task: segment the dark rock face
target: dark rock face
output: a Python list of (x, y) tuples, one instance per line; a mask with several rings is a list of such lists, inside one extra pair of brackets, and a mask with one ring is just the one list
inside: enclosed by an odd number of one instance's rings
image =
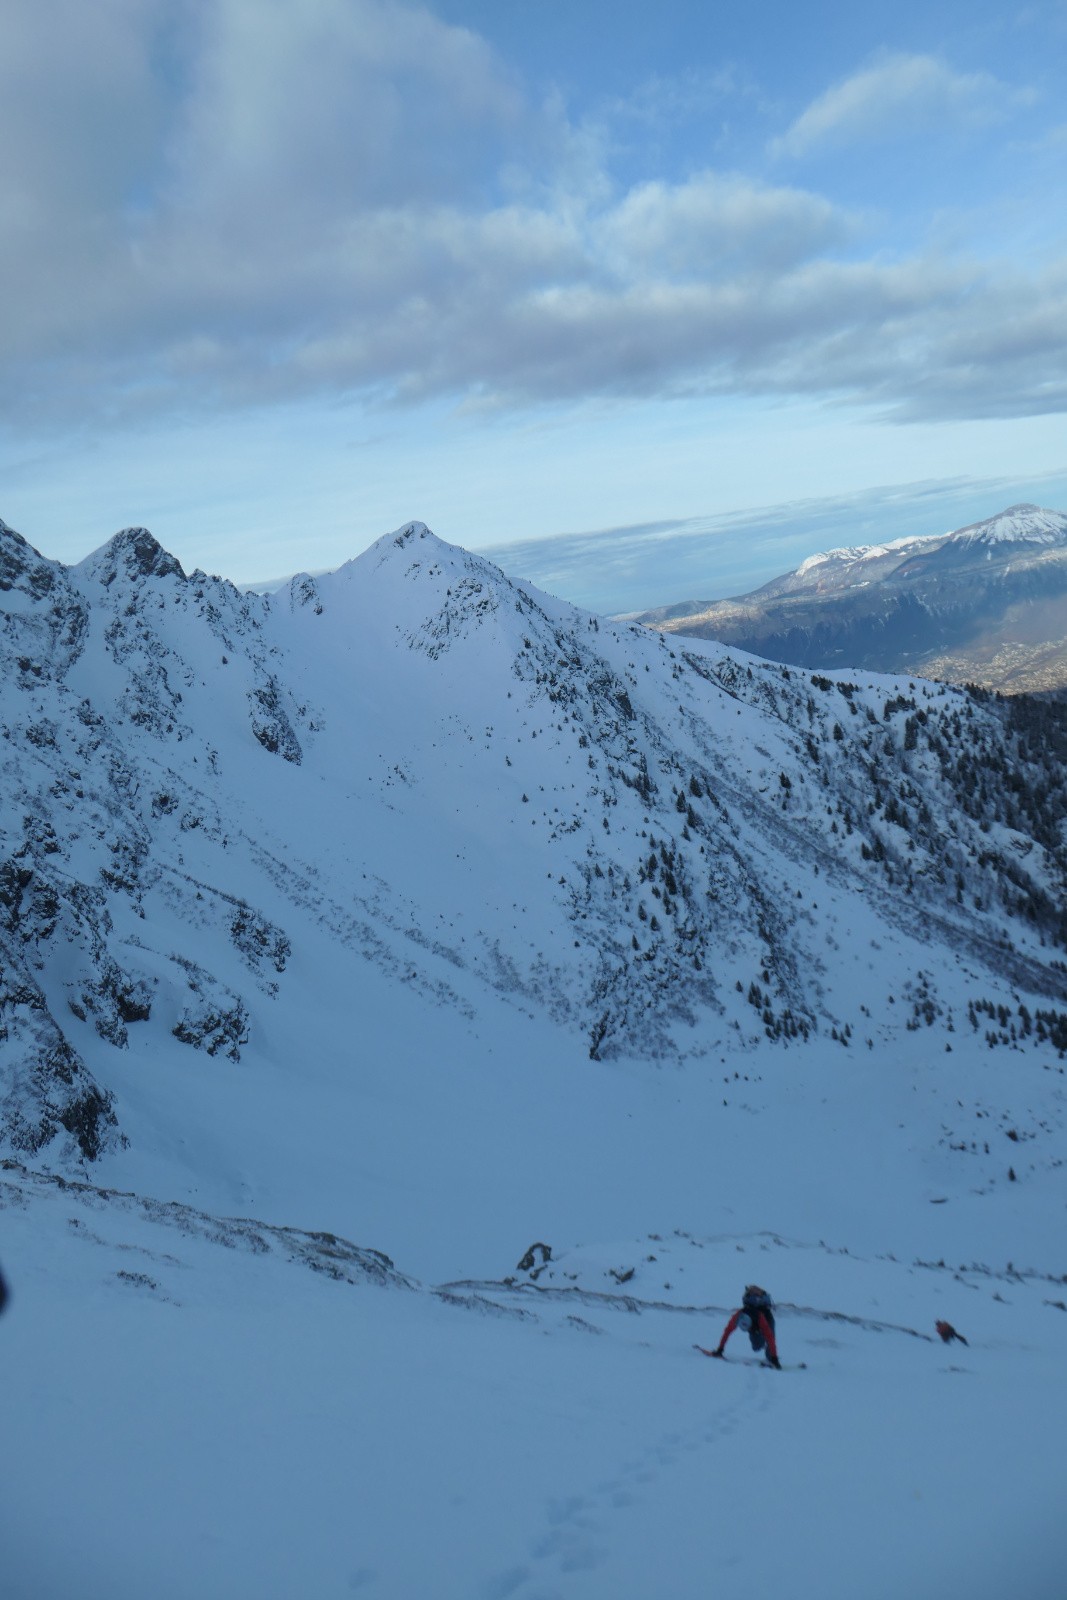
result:
[(222, 1053), (235, 1063), (239, 1061), (241, 1046), (248, 1041), (248, 1016), (243, 1004), (237, 999), (229, 1009), (220, 1008), (206, 998), (198, 1004), (190, 1007), (172, 1031), (175, 1038), (212, 1056)]
[(151, 992), (146, 981), (122, 970), (114, 959), (101, 949), (94, 973), (71, 985), (68, 991), (68, 1004), (73, 1014), (81, 1020), (91, 1019), (99, 1036), (120, 1049), (128, 1045), (128, 1027), (137, 1022), (147, 1021), (151, 1014)]
[(93, 1161), (118, 1132), (111, 1096), (95, 1082), (51, 1015), (43, 992), (0, 939), (0, 1053), (6, 1062), (0, 1095), (0, 1119), (11, 1148), (35, 1154), (65, 1130), (84, 1159)]
[(42, 599), (50, 593), (58, 580), (55, 567), (40, 556), (21, 535), (0, 520), (0, 591), (20, 590), (36, 599)]
[(279, 974), (284, 971), (291, 951), (289, 938), (265, 917), (246, 904), (239, 904), (235, 910), (230, 926), (231, 936), (235, 947), (239, 950), (251, 967), (258, 970), (265, 961)]
[(76, 660), (82, 648), (88, 617), (86, 605), (60, 565), (44, 560), (21, 536), (0, 521), (0, 595), (11, 597), (6, 605), (0, 606), (0, 660), (21, 686), (29, 689), (58, 679)]
[(198, 572), (190, 578), (145, 528), (126, 528), (88, 560), (69, 570), (40, 556), (19, 534), (0, 523), (0, 1006), (0, 1135), (15, 1149), (36, 1153), (54, 1142), (90, 1161), (120, 1137), (112, 1095), (86, 1069), (86, 1054), (131, 1047), (131, 1030), (153, 1027), (159, 1001), (169, 1034), (186, 1045), (237, 1062), (250, 1027), (247, 1002), (179, 948), (155, 947), (144, 906), (161, 888), (193, 935), (206, 924), (237, 947), (250, 972), (267, 992), (289, 956), (288, 937), (253, 907), (232, 902), (177, 874), (183, 836), (193, 832), (224, 842), (223, 824), (191, 777), (210, 772), (216, 754), (195, 732), (186, 704), (203, 658), (239, 658), (242, 678), (232, 681), (247, 736), (299, 761), (298, 714), (275, 679), (261, 633), (262, 601)]
[(101, 582), (108, 587), (118, 578), (135, 579), (174, 577), (184, 580), (185, 575), (180, 563), (163, 548), (146, 528), (132, 527), (121, 531), (112, 538), (98, 557), (97, 572)]
[(272, 679), (253, 690), (250, 695), (251, 723), (254, 736), (267, 751), (295, 764), (300, 764), (302, 757), (302, 750), (284, 706), (276, 681)]

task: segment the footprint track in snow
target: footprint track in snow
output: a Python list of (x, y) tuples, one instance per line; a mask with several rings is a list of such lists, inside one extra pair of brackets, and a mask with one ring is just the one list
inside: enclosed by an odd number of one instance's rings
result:
[(552, 1581), (594, 1569), (605, 1561), (612, 1544), (610, 1535), (613, 1518), (643, 1503), (642, 1490), (681, 1464), (692, 1471), (692, 1456), (731, 1439), (745, 1413), (766, 1411), (773, 1397), (764, 1380), (753, 1373), (748, 1375), (742, 1392), (703, 1421), (686, 1430), (671, 1429), (627, 1459), (617, 1474), (596, 1484), (591, 1491), (550, 1499), (544, 1515), (547, 1527), (530, 1541), (526, 1560), (492, 1576), (482, 1588), (482, 1600), (506, 1600), (514, 1594), (524, 1600), (562, 1600), (562, 1592)]

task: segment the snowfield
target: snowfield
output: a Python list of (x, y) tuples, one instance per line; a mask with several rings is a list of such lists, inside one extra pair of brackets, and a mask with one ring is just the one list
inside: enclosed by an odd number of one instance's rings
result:
[[(386, 1600), (694, 1600), (727, 1588), (774, 1600), (992, 1600), (1018, 1585), (1034, 1600), (1067, 1593), (1064, 1108), (1066, 807), (1055, 708), (1029, 711), (915, 680), (788, 670), (701, 642), (687, 646), (575, 611), (410, 524), (340, 571), (261, 598), (179, 567), (143, 530), (128, 530), (75, 569), (58, 568), (0, 524), (0, 1111), (0, 1262), (12, 1292), (0, 1329), (5, 1447), (0, 1512), (5, 1600), (263, 1600), (360, 1595)], [(775, 1296), (783, 1372), (759, 1369), (736, 1333), (723, 1363), (704, 1359), (750, 1280)], [(968, 1340), (942, 1344), (938, 1318)]]
[[(552, 1284), (464, 1283), (433, 1288), (350, 1279), (327, 1250), (319, 1261), (143, 1215), (133, 1202), (49, 1186), (4, 1172), (4, 1243), (20, 1288), (4, 1329), (6, 1582), (11, 1598), (222, 1595), (694, 1596), (733, 1581), (762, 1596), (997, 1596), (1021, 1580), (1043, 1600), (1062, 1593), (1063, 1286), (1023, 1272), (858, 1257), (834, 1247), (762, 1234), (656, 1236), (561, 1254)], [(722, 1293), (754, 1277), (777, 1286), (781, 1374), (746, 1363), (737, 1333), (722, 1364), (697, 1355), (693, 1342), (715, 1342), (731, 1305)], [(969, 1342), (944, 1347), (932, 1332), (934, 1315), (954, 1322)]]

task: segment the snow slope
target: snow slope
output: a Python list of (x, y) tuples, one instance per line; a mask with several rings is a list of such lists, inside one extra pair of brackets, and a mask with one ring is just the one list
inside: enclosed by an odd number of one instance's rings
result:
[[(49, 1597), (326, 1596), (698, 1596), (737, 1583), (754, 1595), (989, 1600), (1020, 1584), (1042, 1600), (1062, 1594), (1063, 1287), (1018, 1270), (872, 1259), (774, 1235), (676, 1233), (562, 1255), (555, 1282), (414, 1287), (313, 1270), (314, 1260), (242, 1245), (231, 1226), (211, 1231), (90, 1190), (54, 1190), (9, 1169), (0, 1175), (6, 1247), (19, 1271), (19, 1295), (4, 1325), (5, 1593), (15, 1600)], [(737, 1334), (724, 1364), (705, 1361), (691, 1346), (716, 1339), (731, 1303), (725, 1292), (752, 1276), (777, 1285), (782, 1356), (805, 1370), (761, 1371), (739, 1359)], [(964, 1331), (968, 1346), (935, 1341), (935, 1314)]]
[[(777, 1596), (862, 1593), (994, 1595), (1010, 1572), (1038, 1596), (1063, 1592), (1056, 1443), (1065, 1417), (1052, 1370), (1063, 1343), (1063, 798), (1049, 735), (992, 701), (904, 679), (807, 674), (609, 624), (540, 595), (411, 523), (338, 572), (259, 598), (181, 568), (142, 530), (127, 530), (80, 567), (62, 570), (1, 530), (4, 831), (0, 875), (5, 1163), (0, 1258), (14, 1294), (2, 1323), (9, 1476), (0, 1505), (15, 1597), (345, 1594), (697, 1596), (723, 1581)], [(779, 1299), (783, 1356), (807, 1369), (781, 1375), (699, 1358), (753, 1276)], [(536, 1239), (554, 1259), (535, 1279), (515, 1266)], [(953, 1320), (971, 1343), (941, 1348), (935, 1317)]]

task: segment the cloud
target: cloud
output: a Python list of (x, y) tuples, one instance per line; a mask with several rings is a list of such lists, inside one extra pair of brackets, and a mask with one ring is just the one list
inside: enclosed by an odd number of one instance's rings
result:
[(109, 6), (87, 7), (78, 0), (43, 0), (5, 15), (3, 49), (0, 53), (0, 101), (4, 108), (4, 134), (0, 144), (0, 226), (5, 244), (0, 255), (0, 294), (6, 309), (1, 348), (4, 354), (34, 356), (69, 347), (79, 339), (87, 304), (93, 309), (107, 293), (106, 282), (116, 267), (116, 224), (130, 198), (149, 182), (161, 135), (160, 117), (148, 67), (153, 41), (152, 6), (145, 0), (117, 0)]
[(785, 269), (820, 250), (842, 244), (852, 230), (846, 217), (825, 198), (793, 189), (773, 188), (735, 176), (704, 172), (681, 184), (645, 183), (634, 188), (599, 222), (597, 245), (611, 259), (616, 259), (620, 273), (704, 279), (742, 268), (769, 273)]
[(1000, 119), (1021, 97), (986, 72), (960, 74), (929, 55), (887, 54), (817, 98), (781, 137), (771, 142), (771, 155), (798, 159), (823, 148), (916, 134), (932, 127), (958, 121), (981, 122)]
[(174, 181), (168, 200), (180, 215), (209, 219), (215, 226), (265, 226), (278, 197), (285, 202), (288, 221), (302, 213), (309, 223), (322, 223), (339, 212), (393, 203), (400, 194), (409, 202), (464, 198), (493, 175), (509, 130), (517, 130), (523, 119), (522, 98), (486, 44), (471, 32), (442, 24), (427, 11), (369, 0), (219, 0), (202, 14), (194, 76), (182, 105), (171, 153)]
[[(0, 148), (0, 296), (11, 313), (0, 322), (0, 407), (11, 428), (134, 419), (160, 411), (255, 406), (309, 394), (506, 407), (599, 396), (808, 395), (861, 401), (901, 415), (1018, 415), (1067, 405), (1067, 286), (1062, 268), (1041, 273), (928, 254), (902, 260), (860, 258), (863, 222), (812, 191), (706, 170), (618, 189), (601, 142), (569, 123), (562, 104), (534, 105), (482, 40), (417, 8), (374, 0), (118, 0), (89, 12), (75, 0), (42, 0), (21, 12), (0, 64), (7, 130)], [(891, 57), (825, 97), (796, 124), (810, 140), (857, 123), (856, 84), (867, 83), (867, 117), (950, 90), (974, 106), (981, 79), (961, 79), (923, 57)]]
[[(509, 76), (482, 40), (419, 9), (370, 0), (117, 0), (100, 10), (69, 0), (42, 0), (6, 29), (0, 72), (6, 136), (0, 144), (0, 213), (6, 246), (0, 257), (0, 297), (18, 312), (0, 327), (0, 357), (11, 376), (27, 378), (55, 362), (63, 377), (55, 398), (75, 412), (90, 403), (95, 389), (119, 405), (125, 393), (141, 404), (189, 382), (199, 352), (204, 372), (266, 369), (276, 383), (289, 357), (370, 289), (367, 315), (384, 312), (372, 289), (389, 260), (374, 256), (386, 234), (387, 256), (406, 232), (401, 275), (389, 308), (403, 307), (406, 286), (419, 275), (431, 282), (439, 259), (432, 220), (445, 205), (474, 217), (486, 213), (500, 166), (529, 144), (529, 114)], [(507, 228), (506, 213), (488, 233)]]

